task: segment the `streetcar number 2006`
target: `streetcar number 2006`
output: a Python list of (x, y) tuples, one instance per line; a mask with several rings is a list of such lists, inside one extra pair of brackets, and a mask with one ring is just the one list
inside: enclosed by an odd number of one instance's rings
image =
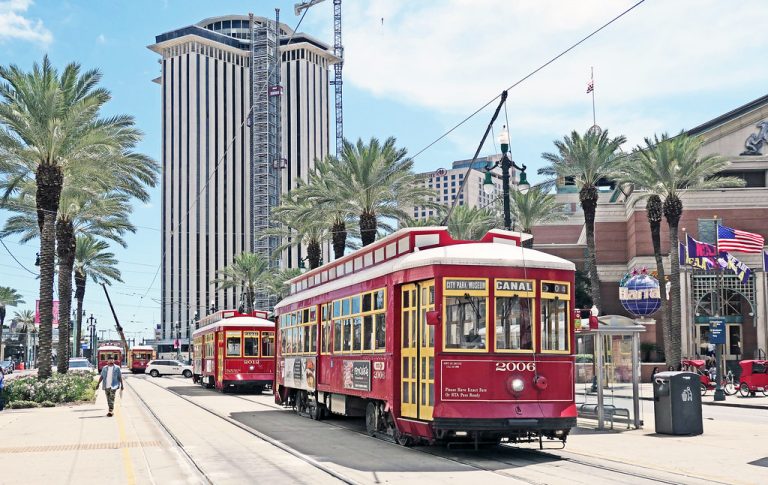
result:
[(495, 370), (500, 372), (523, 371), (531, 371), (531, 372), (536, 370), (536, 366), (535, 362), (495, 362), (496, 367)]

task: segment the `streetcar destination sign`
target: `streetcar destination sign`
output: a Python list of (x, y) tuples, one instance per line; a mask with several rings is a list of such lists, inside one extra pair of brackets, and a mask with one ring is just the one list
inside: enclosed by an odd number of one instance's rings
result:
[(459, 280), (449, 279), (445, 281), (445, 290), (486, 290), (486, 280)]
[(529, 280), (506, 280), (496, 279), (496, 290), (509, 291), (515, 291), (534, 292), (533, 281)]

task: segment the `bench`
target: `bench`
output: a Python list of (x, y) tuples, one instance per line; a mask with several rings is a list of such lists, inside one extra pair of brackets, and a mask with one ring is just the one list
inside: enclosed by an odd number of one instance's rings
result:
[[(613, 405), (603, 405), (604, 417), (609, 420), (611, 429), (613, 429), (614, 417), (618, 417), (625, 418), (627, 423), (627, 429), (630, 429), (630, 423), (631, 425), (629, 409), (623, 408), (618, 408)], [(580, 404), (578, 408), (578, 417), (591, 418), (597, 419), (598, 415), (597, 409), (599, 405), (595, 404)]]

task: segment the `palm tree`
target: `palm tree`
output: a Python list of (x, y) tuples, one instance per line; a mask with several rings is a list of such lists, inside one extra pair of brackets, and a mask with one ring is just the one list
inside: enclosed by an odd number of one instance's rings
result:
[(263, 291), (270, 296), (274, 296), (279, 300), (285, 298), (289, 293), (289, 281), (302, 273), (301, 269), (295, 268), (288, 268), (290, 269), (272, 271), (263, 283)]
[(333, 194), (336, 189), (334, 184), (335, 180), (334, 174), (342, 169), (342, 163), (335, 157), (330, 155), (324, 160), (316, 160), (314, 169), (309, 173), (308, 181), (297, 193), (297, 197), (310, 201), (323, 200), (322, 206), (315, 206), (313, 212), (310, 217), (318, 217), (330, 222), (330, 233), (335, 260), (343, 257), (346, 249), (350, 247), (348, 224), (352, 222), (355, 210), (350, 201), (340, 197), (328, 197), (329, 194)]
[(488, 231), (500, 225), (499, 219), (496, 213), (487, 208), (471, 207), (464, 205), (458, 205), (453, 210), (447, 222), (448, 233), (455, 239), (464, 240), (478, 240), (484, 236)]
[(351, 212), (357, 214), (362, 245), (366, 246), (375, 240), (380, 227), (391, 231), (391, 227), (379, 218), (388, 218), (403, 222), (409, 218), (405, 208), (415, 206), (435, 206), (431, 199), (436, 193), (416, 182), (420, 181), (412, 171), (413, 161), (406, 157), (406, 150), (395, 148), (395, 138), (390, 137), (382, 145), (377, 138), (372, 138), (367, 145), (360, 139), (354, 145), (345, 139), (340, 161), (329, 157), (332, 165), (327, 174), (327, 189), (312, 199), (318, 207), (323, 207), (328, 203), (340, 207), (349, 206)]
[(254, 311), (254, 302), (258, 291), (263, 291), (264, 284), (271, 275), (269, 261), (260, 254), (245, 252), (235, 256), (231, 264), (219, 271), (219, 275), (223, 276), (212, 281), (216, 286), (217, 289), (233, 289), (241, 291), (241, 296), (244, 300), (244, 307), (246, 313)]
[(27, 335), (36, 332), (36, 328), (34, 322), (34, 313), (30, 310), (25, 310), (14, 312), (14, 319), (17, 323), (16, 327), (19, 334), (25, 336), (23, 340), (24, 354), (26, 360), (28, 353), (28, 340)]
[[(622, 170), (622, 179), (633, 183), (636, 188), (646, 190), (664, 199), (661, 208), (669, 228), (670, 246), (670, 316), (664, 336), (667, 365), (678, 366), (682, 357), (681, 334), (680, 282), (678, 244), (678, 225), (683, 212), (682, 193), (691, 190), (701, 190), (743, 186), (745, 182), (737, 177), (716, 176), (730, 164), (726, 159), (717, 155), (708, 155), (700, 157), (698, 152), (703, 142), (700, 137), (690, 137), (682, 133), (675, 137), (670, 137), (666, 134), (645, 139), (645, 146), (639, 147), (633, 154), (631, 163), (626, 164)], [(652, 225), (661, 218), (657, 213), (658, 207), (651, 206), (655, 214), (649, 213), (649, 220), (653, 218)], [(660, 261), (660, 256), (657, 260), (657, 266)]]
[(96, 284), (104, 283), (109, 284), (113, 281), (122, 282), (120, 271), (116, 267), (118, 262), (112, 252), (106, 252), (109, 246), (105, 241), (99, 240), (88, 234), (77, 236), (74, 264), (73, 268), (75, 285), (75, 298), (77, 302), (76, 330), (75, 337), (77, 356), (81, 356), (81, 348), (79, 344), (82, 333), (82, 323), (83, 303), (87, 281), (89, 277)]
[[(77, 234), (91, 234), (109, 238), (125, 246), (122, 236), (126, 231), (135, 232), (135, 227), (127, 221), (131, 210), (129, 197), (121, 193), (108, 192), (101, 194), (93, 192), (86, 185), (92, 178), (82, 179), (84, 174), (78, 173), (71, 176), (65, 175), (64, 186), (62, 190), (56, 224), (56, 235), (58, 264), (59, 322), (69, 322), (72, 290), (72, 270), (75, 258)], [(8, 220), (0, 235), (21, 234), (22, 244), (38, 236), (38, 230), (35, 219), (34, 197), (35, 187), (31, 180), (18, 185), (15, 198), (7, 200), (5, 205), (17, 213)], [(58, 357), (57, 364), (58, 372), (64, 373), (68, 370), (69, 342), (70, 338), (68, 325), (59, 325)]]
[(130, 151), (141, 138), (141, 132), (135, 128), (133, 118), (128, 116), (115, 116), (104, 119), (99, 117), (100, 110), (110, 98), (108, 90), (96, 87), (102, 75), (95, 69), (82, 73), (79, 64), (69, 63), (60, 74), (45, 55), (41, 64), (35, 63), (29, 74), (16, 66), (0, 67), (0, 77), (4, 82), (0, 86), (0, 159), (4, 159), (2, 170), (6, 178), (6, 199), (19, 183), (35, 175), (37, 220), (40, 233), (40, 359), (39, 378), (45, 379), (51, 376), (52, 308), (55, 248), (55, 223), (66, 170), (71, 166), (102, 163), (101, 175), (118, 176), (126, 170), (136, 169), (136, 174), (146, 183), (156, 177), (157, 165), (148, 158)]
[[(564, 205), (557, 202), (555, 196), (547, 192), (549, 188), (546, 184), (534, 186), (525, 192), (519, 191), (514, 191), (510, 193), (510, 208), (514, 219), (519, 226), (522, 232), (528, 233), (532, 233), (532, 229), (537, 225), (551, 222), (564, 221), (567, 217), (563, 212)], [(533, 248), (533, 238), (524, 242), (524, 246)]]
[(596, 209), (599, 195), (597, 185), (602, 178), (610, 177), (620, 156), (619, 148), (626, 140), (624, 136), (609, 139), (608, 132), (592, 127), (583, 136), (574, 130), (570, 135), (554, 142), (558, 153), (543, 153), (542, 157), (551, 164), (539, 170), (539, 174), (573, 179), (579, 191), (579, 198), (584, 215), (588, 253), (587, 259), (593, 303), (601, 309), (600, 288), (595, 251), (595, 238), (594, 233)]
[(0, 286), (0, 360), (2, 360), (3, 352), (2, 339), (3, 327), (6, 314), (6, 306), (16, 306), (25, 302), (19, 293), (15, 289), (8, 287)]

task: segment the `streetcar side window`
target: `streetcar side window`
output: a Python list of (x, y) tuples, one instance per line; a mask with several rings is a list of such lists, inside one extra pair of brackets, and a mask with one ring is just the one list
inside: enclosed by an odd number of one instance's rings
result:
[(363, 351), (371, 351), (374, 347), (374, 333), (373, 329), (374, 323), (374, 317), (371, 315), (367, 315), (363, 317)]
[(375, 346), (376, 350), (380, 351), (384, 351), (386, 348), (386, 316), (383, 312), (375, 315), (375, 333), (376, 337), (375, 342)]
[(322, 309), (321, 314), (322, 318), (321, 331), (321, 353), (328, 354), (332, 351), (332, 323), (330, 315), (330, 304), (326, 304), (321, 307)]
[(261, 357), (273, 357), (275, 354), (275, 339), (274, 332), (268, 331), (262, 331), (261, 334)]
[(243, 357), (259, 357), (259, 331), (243, 331)]
[(341, 346), (343, 338), (342, 335), (342, 320), (334, 320), (334, 342), (333, 346), (334, 352), (341, 352)]
[(445, 349), (451, 349), (474, 350), (487, 348), (486, 307), (487, 298), (466, 295), (462, 297), (446, 297), (446, 315), (445, 328), (446, 334)]
[(241, 357), (241, 333), (238, 331), (226, 331), (226, 357)]
[(496, 297), (496, 350), (534, 351), (532, 311), (534, 307), (534, 300), (530, 298), (521, 298), (517, 296), (511, 297)]

